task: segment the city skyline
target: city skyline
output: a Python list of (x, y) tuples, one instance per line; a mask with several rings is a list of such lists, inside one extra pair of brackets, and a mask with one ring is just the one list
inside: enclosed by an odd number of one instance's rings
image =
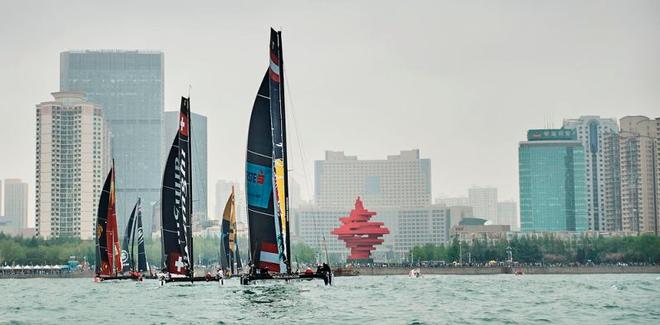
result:
[[(34, 104), (59, 86), (59, 52), (74, 49), (153, 49), (165, 52), (165, 107), (176, 107), (176, 101), (190, 89), (192, 110), (209, 117), (209, 183), (219, 179), (243, 180), (243, 160), (249, 111), (254, 99), (255, 76), (260, 76), (265, 32), (270, 24), (284, 28), (291, 118), (291, 176), (299, 180), (304, 198), (311, 198), (313, 161), (322, 158), (324, 150), (341, 150), (364, 159), (379, 159), (395, 151), (419, 148), (434, 164), (432, 197), (463, 194), (473, 184), (497, 186), (501, 198), (518, 200), (516, 145), (526, 130), (550, 123), (559, 126), (562, 119), (590, 115), (618, 119), (627, 115), (644, 115), (654, 118), (660, 103), (658, 72), (658, 10), (652, 2), (632, 2), (602, 6), (594, 1), (574, 5), (566, 12), (563, 2), (545, 3), (542, 11), (516, 3), (493, 11), (463, 3), (421, 3), (414, 10), (397, 3), (342, 3), (331, 9), (319, 3), (287, 6), (281, 9), (265, 5), (261, 11), (247, 4), (204, 5), (193, 15), (183, 17), (185, 24), (168, 24), (178, 19), (178, 7), (162, 4), (158, 16), (145, 14), (153, 7), (142, 2), (128, 12), (98, 4), (83, 3), (63, 11), (56, 3), (37, 2), (0, 5), (4, 9), (15, 13), (0, 23), (0, 33), (13, 47), (0, 55), (5, 64), (0, 86), (6, 90), (6, 105), (0, 108), (0, 114), (14, 118), (0, 133), (6, 151), (0, 164), (0, 178), (22, 178), (34, 189), (33, 163), (34, 155)], [(57, 11), (60, 23), (51, 25), (45, 15)], [(29, 216), (34, 218), (34, 190), (30, 190)], [(319, 16), (313, 24), (301, 16)], [(397, 92), (382, 91), (396, 83)], [(301, 167), (300, 142), (306, 159)], [(485, 165), (483, 157), (499, 157)], [(104, 10), (104, 17), (92, 14)], [(333, 23), (340, 17), (344, 25)]]

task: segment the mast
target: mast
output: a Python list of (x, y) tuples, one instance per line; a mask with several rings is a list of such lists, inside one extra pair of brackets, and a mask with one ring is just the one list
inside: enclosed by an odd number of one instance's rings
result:
[(193, 239), (192, 232), (193, 206), (193, 201), (192, 182), (193, 184), (192, 165), (192, 127), (191, 123), (192, 119), (190, 107), (190, 93), (186, 103), (188, 130), (188, 134), (187, 149), (188, 155), (187, 159), (186, 170), (188, 181), (188, 198), (186, 202), (189, 215), (187, 228), (188, 244), (189, 248), (190, 278), (192, 282), (194, 275), (194, 262)]
[(278, 48), (278, 54), (280, 62), (280, 76), (281, 80), (280, 87), (280, 100), (282, 127), (283, 155), (284, 183), (285, 205), (285, 226), (286, 232), (285, 236), (286, 242), (285, 246), (286, 248), (286, 258), (285, 263), (287, 267), (287, 273), (291, 274), (290, 234), (289, 219), (290, 221), (289, 210), (288, 164), (287, 149), (286, 125), (285, 102), (285, 93), (284, 89), (285, 85), (285, 80), (284, 71), (281, 30), (277, 32), (279, 45)]
[(234, 185), (232, 185), (232, 190), (230, 198), (231, 199), (230, 214), (230, 235), (229, 233), (230, 248), (229, 252), (230, 256), (229, 260), (230, 266), (231, 274), (235, 274), (236, 269), (234, 268), (235, 254), (237, 252), (236, 219), (235, 196)]

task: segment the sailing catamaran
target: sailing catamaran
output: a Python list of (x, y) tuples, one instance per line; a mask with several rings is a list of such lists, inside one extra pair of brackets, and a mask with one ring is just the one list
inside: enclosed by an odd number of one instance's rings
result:
[(106, 178), (100, 198), (98, 207), (96, 227), (96, 246), (95, 281), (98, 282), (105, 280), (116, 279), (123, 279), (122, 273), (121, 250), (119, 243), (119, 239), (117, 226), (115, 202), (115, 171), (114, 160), (109, 173)]
[(281, 32), (271, 29), (269, 52), (269, 66), (263, 78), (256, 97), (251, 114), (248, 137), (246, 161), (246, 184), (251, 272), (242, 275), (241, 284), (247, 284), (255, 280), (278, 279), (288, 280), (302, 278), (308, 276), (291, 272), (291, 249), (289, 231), (289, 202), (285, 106), (284, 95), (284, 76)]
[(193, 195), (192, 188), (192, 153), (191, 149), (192, 133), (190, 114), (190, 103), (189, 98), (182, 97), (179, 119), (179, 126), (166, 162), (161, 193), (162, 253), (162, 271), (165, 275), (165, 282), (209, 281), (209, 277), (194, 277), (194, 262), (192, 228)]
[(232, 191), (225, 206), (223, 213), (223, 217), (221, 229), (220, 254), (220, 267), (230, 276), (236, 274), (242, 267), (238, 247), (236, 225), (236, 218), (235, 195), (234, 188), (232, 185)]
[[(124, 237), (121, 254), (122, 266), (122, 273), (131, 273), (132, 276), (137, 277), (141, 276), (142, 273), (148, 270), (146, 259), (142, 222), (141, 199), (139, 198), (135, 205), (129, 218)], [(138, 244), (138, 249), (137, 266), (134, 257), (135, 239), (137, 238)]]

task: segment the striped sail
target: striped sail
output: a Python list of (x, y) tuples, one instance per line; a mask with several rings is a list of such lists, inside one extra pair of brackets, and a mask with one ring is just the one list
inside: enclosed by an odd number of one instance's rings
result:
[(283, 90), (283, 80), (281, 34), (271, 29), (271, 37), (269, 49), (269, 66), (260, 86), (254, 103), (250, 122), (246, 162), (246, 185), (250, 247), (250, 258), (256, 267), (274, 272), (284, 273), (290, 272), (288, 226), (288, 204), (286, 146), (286, 132)]

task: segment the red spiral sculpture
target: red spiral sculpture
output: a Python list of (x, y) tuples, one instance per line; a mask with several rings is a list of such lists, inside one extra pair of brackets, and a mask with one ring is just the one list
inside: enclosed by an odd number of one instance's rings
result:
[(389, 234), (389, 230), (385, 227), (383, 222), (370, 222), (369, 219), (375, 215), (375, 212), (371, 212), (364, 208), (363, 203), (359, 196), (355, 203), (355, 208), (351, 211), (349, 216), (340, 218), (342, 225), (334, 229), (331, 233), (338, 236), (338, 238), (346, 243), (346, 247), (351, 249), (351, 253), (348, 258), (348, 261), (357, 261), (362, 262), (371, 261), (370, 257), (371, 251), (375, 250), (375, 245), (380, 245), (385, 241), (381, 237), (385, 234)]

